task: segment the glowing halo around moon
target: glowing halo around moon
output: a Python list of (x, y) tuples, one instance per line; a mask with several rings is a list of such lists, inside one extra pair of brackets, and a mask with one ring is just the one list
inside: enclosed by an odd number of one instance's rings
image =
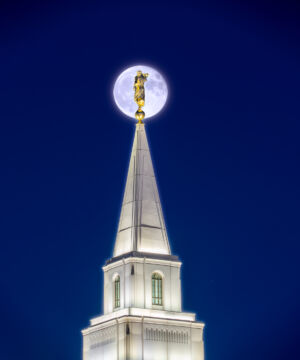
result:
[(145, 113), (145, 120), (149, 119), (160, 112), (165, 105), (168, 97), (168, 89), (166, 81), (160, 73), (155, 69), (149, 66), (143, 65), (137, 65), (128, 68), (119, 75), (115, 82), (113, 90), (113, 97), (118, 108), (126, 115), (132, 118), (135, 118), (135, 113), (137, 110), (137, 105), (134, 100), (134, 92), (133, 88), (134, 84), (134, 80), (138, 70), (149, 74), (147, 81), (145, 83), (145, 106), (142, 108)]

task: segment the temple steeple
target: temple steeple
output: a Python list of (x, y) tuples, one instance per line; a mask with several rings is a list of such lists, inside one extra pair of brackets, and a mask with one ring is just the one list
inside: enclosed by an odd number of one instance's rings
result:
[(196, 321), (196, 314), (182, 312), (181, 279), (181, 262), (177, 256), (171, 254), (148, 143), (143, 121), (145, 114), (142, 108), (145, 104), (145, 90), (144, 86), (149, 74), (149, 84), (151, 80), (151, 74), (138, 70), (134, 80), (134, 100), (138, 106), (135, 116), (138, 121), (135, 132), (119, 223), (114, 249), (113, 257), (107, 260), (103, 267), (103, 314), (90, 320), (90, 326), (82, 330), (83, 340), (83, 360), (204, 360), (203, 335), (204, 324)]
[(170, 248), (160, 201), (154, 172), (144, 124), (137, 123), (128, 172), (118, 229), (113, 256), (115, 257), (133, 251), (170, 255)]

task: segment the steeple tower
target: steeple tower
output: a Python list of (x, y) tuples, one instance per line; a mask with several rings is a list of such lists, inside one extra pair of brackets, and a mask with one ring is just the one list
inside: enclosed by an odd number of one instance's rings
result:
[(135, 116), (138, 121), (136, 127), (117, 234), (112, 258), (108, 260), (102, 268), (104, 277), (103, 315), (90, 320), (90, 326), (82, 330), (83, 340), (83, 360), (204, 360), (203, 332), (204, 324), (196, 321), (196, 314), (182, 312), (181, 281), (181, 262), (178, 257), (171, 254), (149, 148), (143, 121), (145, 114), (142, 108), (145, 103), (145, 92), (144, 85), (149, 74), (138, 70), (134, 82), (134, 99), (138, 106)]
[(133, 251), (148, 253), (166, 254), (170, 255), (170, 248), (166, 230), (154, 172), (144, 124), (142, 123), (137, 123), (128, 172), (125, 190), (113, 256), (115, 257)]

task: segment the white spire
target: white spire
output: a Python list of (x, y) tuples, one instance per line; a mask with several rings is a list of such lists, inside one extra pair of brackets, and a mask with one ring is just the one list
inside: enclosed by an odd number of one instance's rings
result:
[(144, 126), (144, 124), (137, 123), (127, 178), (118, 229), (114, 251), (114, 257), (133, 251), (162, 254), (171, 254), (164, 221), (155, 177), (150, 153)]

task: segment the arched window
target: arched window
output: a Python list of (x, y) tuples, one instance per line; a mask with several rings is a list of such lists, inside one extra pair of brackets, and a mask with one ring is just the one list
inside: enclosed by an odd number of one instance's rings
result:
[(152, 276), (152, 304), (155, 305), (162, 305), (162, 276), (158, 273), (154, 273)]
[(120, 306), (120, 276), (117, 276), (114, 281), (114, 306), (115, 308), (119, 308)]

